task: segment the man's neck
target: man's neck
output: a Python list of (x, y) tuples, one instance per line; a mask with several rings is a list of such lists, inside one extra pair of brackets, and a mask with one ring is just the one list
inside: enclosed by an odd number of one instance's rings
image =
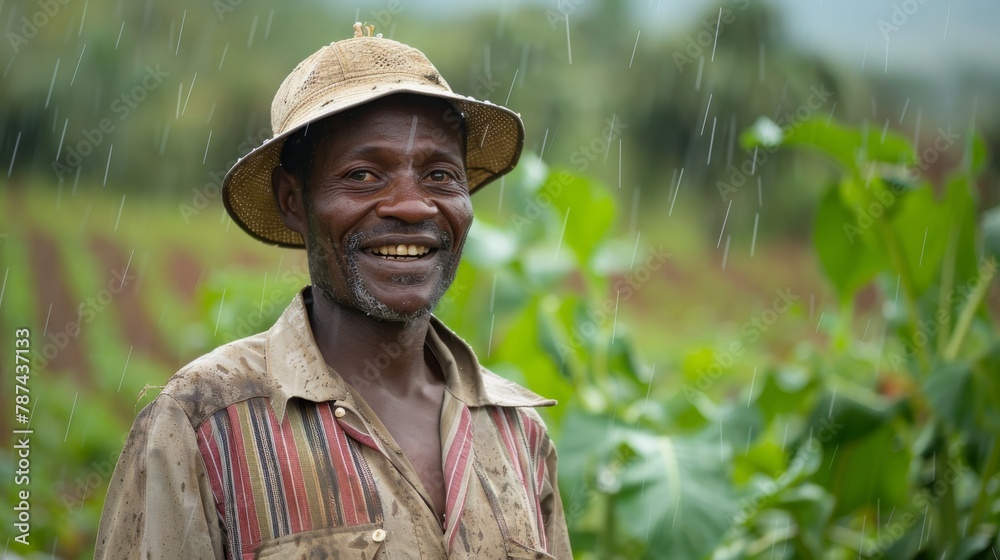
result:
[(419, 390), (429, 382), (439, 381), (426, 365), (425, 342), (430, 320), (429, 313), (404, 322), (394, 322), (379, 320), (361, 311), (331, 301), (315, 288), (308, 309), (312, 330), (319, 349), (326, 362), (350, 384), (363, 393), (375, 383), (400, 396)]

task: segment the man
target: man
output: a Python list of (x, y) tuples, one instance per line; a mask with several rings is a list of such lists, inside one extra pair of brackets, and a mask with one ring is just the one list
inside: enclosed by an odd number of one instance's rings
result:
[(482, 369), (470, 347), (430, 314), (454, 277), (472, 217), (470, 193), (510, 170), (519, 158), (524, 135), (520, 117), (506, 109), (454, 94), (422, 52), (389, 39), (367, 36), (332, 43), (306, 59), (285, 79), (272, 104), (273, 137), (239, 161), (224, 180), (224, 201), (231, 216), (248, 234), (271, 244), (306, 248), (311, 280), (269, 331), (224, 346), (184, 367), (136, 420), (110, 484), (98, 537), (96, 558), (572, 558), (556, 480), (556, 452), (534, 407), (556, 404)]

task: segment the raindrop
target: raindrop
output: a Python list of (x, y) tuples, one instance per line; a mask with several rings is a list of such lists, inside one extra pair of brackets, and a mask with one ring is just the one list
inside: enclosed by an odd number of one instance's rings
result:
[(84, 43), (75, 69), (73, 75), (71, 79), (70, 86), (74, 84), (82, 59), (86, 50), (87, 45), (88, 44)]
[(703, 124), (701, 128), (700, 135), (704, 135), (705, 128), (707, 123), (707, 119), (709, 112), (713, 96), (713, 93), (710, 93), (703, 120)]
[(220, 71), (226, 58), (229, 46), (229, 43), (226, 43), (217, 68)]
[(21, 131), (18, 131), (9, 167), (7, 175), (8, 179), (11, 176), (13, 167), (17, 153), (18, 148), (21, 136)]
[(717, 117), (713, 116), (713, 126), (711, 131), (709, 148), (708, 149), (707, 165), (710, 165), (713, 146), (714, 144), (714, 138), (716, 127)]
[(944, 32), (943, 42), (947, 42), (948, 29), (950, 21), (951, 5), (949, 3), (947, 12), (945, 25)]
[(265, 27), (264, 36), (264, 40), (268, 40), (270, 32), (274, 14), (274, 9), (270, 9)]
[(64, 443), (66, 442), (73, 418), (75, 412), (75, 408), (79, 394), (79, 391), (75, 395), (69, 419), (64, 437)]
[(252, 20), (251, 24), (251, 28), (249, 34), (246, 49), (249, 50), (252, 48), (253, 41), (255, 37), (257, 27), (259, 19), (259, 16), (255, 15)]
[(571, 66), (572, 62), (571, 40), (570, 35), (569, 15), (568, 12), (565, 16), (565, 23), (567, 39), (568, 58), (568, 62)]
[(701, 83), (703, 74), (704, 64), (705, 59), (702, 55), (699, 59), (699, 63), (697, 72), (696, 77), (695, 87), (695, 91), (700, 91)]
[(557, 246), (555, 256), (555, 261), (558, 261), (562, 244), (564, 239), (567, 223), (568, 225), (568, 219), (571, 208), (567, 208), (566, 213), (562, 227), (559, 240)]
[(6, 268), (2, 286), (0, 286), (0, 308), (2, 308), (2, 303), (5, 291), (7, 280), (9, 273), (9, 267)]
[(180, 115), (183, 116), (186, 111), (186, 108), (199, 73), (196, 72), (193, 77), (190, 87), (184, 102), (183, 106), (180, 111)]
[(83, 11), (78, 32), (78, 37), (82, 36), (82, 31), (87, 13), (88, 8), (89, 4), (89, 0), (87, 0), (84, 5)]
[(102, 183), (102, 187), (106, 187), (106, 185), (113, 150), (113, 144), (109, 145), (109, 150), (104, 177)]
[(726, 207), (726, 217), (722, 219), (722, 231), (719, 232), (719, 240), (715, 243), (715, 247), (717, 250), (721, 244), (722, 246), (722, 235), (726, 230), (726, 223), (729, 219), (729, 212), (733, 207), (733, 202), (731, 198), (729, 201), (729, 206)]
[(723, 8), (720, 6), (719, 14), (717, 22), (715, 36), (713, 44), (713, 48), (711, 58), (714, 63), (714, 59), (720, 28), (721, 30), (721, 20)]
[(182, 14), (182, 19), (179, 30), (178, 35), (177, 42), (175, 50), (175, 57), (179, 52), (179, 50), (183, 33), (184, 27), (186, 20), (186, 16), (187, 10), (184, 10)]
[(53, 89), (54, 84), (58, 71), (61, 60), (61, 58), (57, 58), (51, 81), (46, 100), (44, 107), (48, 108), (50, 101)]
[(203, 159), (203, 165), (206, 163), (207, 159), (207, 155), (209, 151), (209, 148), (211, 143), (213, 130), (210, 129), (204, 152)]
[(633, 63), (635, 54), (636, 52), (640, 34), (641, 34), (641, 29), (637, 32), (637, 36), (636, 39), (631, 58), (630, 59), (629, 68), (631, 68)]
[(117, 232), (119, 226), (120, 220), (124, 206), (126, 196), (124, 193), (122, 199), (120, 206), (113, 232)]
[(130, 360), (131, 354), (134, 348), (134, 345), (131, 345), (128, 353), (120, 380), (119, 385), (116, 392), (120, 392), (126, 371)]
[(731, 239), (731, 235), (726, 235), (726, 243), (724, 248), (724, 252), (722, 261), (722, 265), (721, 267), (724, 271), (726, 268), (728, 257), (730, 246)]
[(115, 46), (115, 50), (117, 50), (121, 39), (125, 24), (125, 20), (123, 20), (120, 29), (116, 42)]
[(217, 316), (217, 320), (213, 336), (217, 335), (218, 329), (220, 323), (226, 296), (227, 288), (224, 288), (223, 294), (222, 294), (219, 307), (219, 312)]
[(680, 174), (678, 178), (676, 188), (675, 187), (668, 215), (669, 218), (672, 214), (672, 213), (677, 197), (681, 185), (681, 181), (683, 177), (684, 170), (683, 166), (680, 171)]
[(491, 319), (491, 323), (489, 336), (487, 350), (487, 357), (490, 357), (492, 350), (492, 342), (494, 333), (495, 319), (495, 314), (492, 314)]

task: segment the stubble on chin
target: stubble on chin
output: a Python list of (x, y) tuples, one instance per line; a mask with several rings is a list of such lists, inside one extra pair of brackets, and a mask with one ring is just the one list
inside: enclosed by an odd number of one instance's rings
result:
[[(310, 218), (309, 231), (309, 247), (307, 256), (312, 283), (327, 300), (335, 305), (356, 309), (380, 321), (411, 323), (430, 314), (450, 286), (456, 276), (458, 254), (452, 253), (448, 263), (443, 267), (442, 275), (435, 287), (427, 306), (409, 313), (403, 313), (393, 309), (377, 298), (367, 287), (361, 274), (358, 259), (361, 245), (366, 235), (361, 231), (350, 236), (344, 249), (345, 255), (339, 255), (333, 239), (328, 237), (326, 240), (331, 250), (327, 250), (325, 245), (319, 242), (319, 235)], [(331, 274), (334, 266), (340, 267), (346, 281), (347, 293), (340, 293), (334, 289)], [(426, 277), (406, 276), (393, 279), (401, 285), (414, 284), (424, 281)], [(442, 245), (450, 247), (450, 240), (444, 239)]]

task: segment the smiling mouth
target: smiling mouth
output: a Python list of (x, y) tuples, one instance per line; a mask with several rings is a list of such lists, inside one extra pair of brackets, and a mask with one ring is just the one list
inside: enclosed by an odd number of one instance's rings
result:
[(387, 260), (410, 261), (419, 259), (432, 253), (435, 250), (425, 246), (409, 244), (411, 245), (398, 244), (400, 245), (388, 245), (372, 248), (368, 251), (374, 256), (383, 258)]

